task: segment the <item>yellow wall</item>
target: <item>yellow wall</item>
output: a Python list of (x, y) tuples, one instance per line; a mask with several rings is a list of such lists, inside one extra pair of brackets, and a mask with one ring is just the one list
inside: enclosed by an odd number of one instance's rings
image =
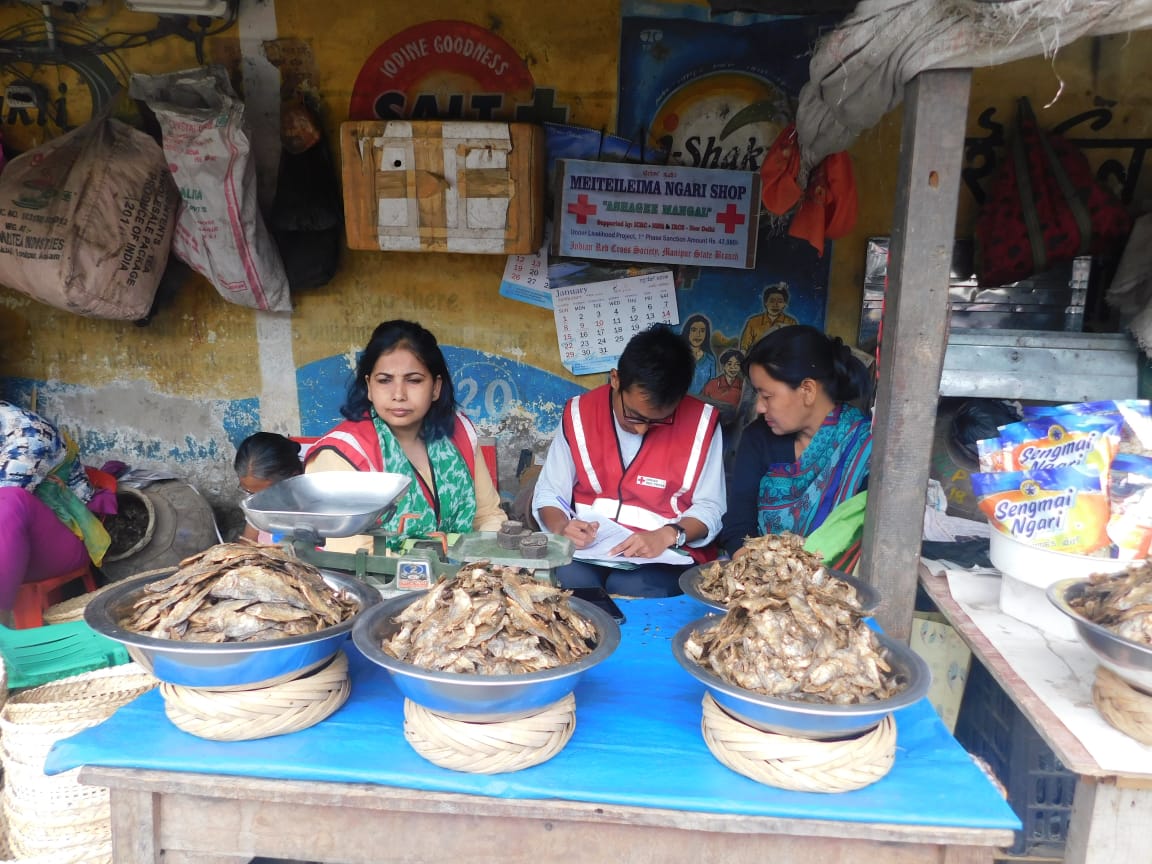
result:
[[(255, 349), (258, 333), (256, 312), (222, 301), (207, 281), (193, 276), (146, 326), (90, 319), (58, 311), (0, 286), (0, 378), (44, 383), (59, 411), (78, 427), (103, 430), (105, 454), (163, 463), (181, 449), (164, 441), (165, 429), (196, 441), (189, 449), (210, 495), (225, 496), (235, 483), (228, 475), (231, 453), (226, 441), (197, 429), (203, 404), (258, 399), (264, 389)], [(482, 4), (460, 0), (435, 4), (434, 16), (426, 4), (353, 3), (348, 0), (276, 0), (275, 13), (279, 36), (303, 40), (313, 51), (329, 144), (333, 146), (361, 65), (376, 46), (407, 27), (432, 18), (459, 18), (493, 30), (523, 55), (538, 86), (558, 88), (558, 101), (571, 107), (570, 123), (611, 130), (615, 113), (619, 21), (619, 0), (585, 0), (575, 3), (504, 0)], [(552, 313), (498, 296), (503, 256), (356, 252), (344, 250), (338, 275), (326, 287), (295, 295), (288, 352), (295, 368), (336, 355), (352, 355), (379, 321), (394, 317), (417, 318), (452, 345), (491, 352), (574, 381), (558, 362)], [(1146, 74), (1152, 35), (1084, 40), (1063, 49), (1055, 61), (1037, 58), (975, 73), (969, 133), (975, 135), (978, 112), (993, 105), (1001, 122), (1009, 122), (1015, 96), (1030, 96), (1045, 126), (1098, 104), (1116, 104), (1117, 116), (1104, 135), (1149, 136), (1151, 85)], [(865, 237), (890, 233), (898, 163), (901, 117), (897, 108), (852, 147), (860, 204), (857, 230), (834, 244), (828, 330), (854, 342), (858, 324)], [(126, 68), (157, 73), (197, 64), (192, 44), (170, 36), (156, 45), (119, 52)], [(82, 16), (96, 32), (146, 29), (154, 17), (122, 11), (121, 0), (104, 0), (104, 5)], [(238, 58), (242, 31), (237, 27), (206, 42), (207, 59)], [(35, 15), (37, 10), (17, 4), (0, 8), (0, 28)], [(970, 233), (974, 210), (970, 195), (962, 191), (959, 233)], [(35, 144), (36, 129), (9, 136), (16, 146)], [(1142, 181), (1139, 198), (1148, 198), (1148, 179)], [(152, 450), (139, 442), (160, 441)]]
[[(0, 322), (0, 374), (97, 386), (132, 379), (179, 396), (228, 399), (247, 397), (259, 392), (252, 364), (254, 313), (222, 301), (210, 285), (196, 277), (145, 327), (90, 319), (60, 312), (0, 287), (5, 314)], [(394, 317), (416, 318), (453, 344), (524, 358), (540, 368), (566, 375), (557, 358), (551, 312), (501, 298), (496, 294), (505, 260), (498, 256), (442, 255), (343, 251), (340, 271), (328, 286), (294, 297), (294, 354), (297, 365), (361, 347), (376, 322)], [(611, 125), (614, 114), (619, 18), (616, 0), (553, 4), (515, 0), (499, 3), (499, 13), (472, 2), (438, 3), (436, 18), (457, 18), (495, 29), (503, 39), (523, 53), (538, 84), (557, 88), (559, 101), (572, 107), (571, 122), (598, 128)], [(365, 59), (385, 39), (431, 16), (421, 4), (365, 4), (336, 0), (321, 5), (307, 0), (279, 0), (276, 13), (280, 36), (306, 39), (315, 53), (330, 145), (347, 111), (354, 81)], [(169, 38), (161, 47), (120, 52), (129, 68), (137, 72), (164, 71), (195, 65), (192, 48)], [(108, 23), (142, 30), (154, 16), (124, 12)], [(208, 54), (228, 57), (237, 35), (235, 27)], [(13, 12), (0, 9), (0, 25)]]
[[(0, 322), (0, 374), (96, 385), (132, 379), (187, 397), (240, 398), (258, 390), (249, 364), (254, 315), (247, 310), (222, 302), (208, 283), (193, 278), (147, 327), (88, 319), (53, 310), (0, 287), (5, 314)], [(500, 256), (433, 255), (344, 251), (339, 274), (327, 287), (295, 296), (294, 355), (298, 365), (357, 347), (373, 323), (396, 315), (416, 317), (457, 344), (526, 359), (532, 365), (570, 378), (558, 361), (550, 312), (500, 298), (496, 292), (504, 261)], [(977, 134), (977, 108), (996, 107), (999, 120), (1009, 120), (1016, 96), (1029, 95), (1043, 124), (1062, 119), (1101, 103), (1117, 102), (1119, 110), (1106, 134), (1145, 137), (1150, 133), (1152, 89), (1145, 76), (1152, 35), (1145, 33), (1080, 41), (1062, 49), (1055, 61), (1035, 57), (974, 73), (969, 134)], [(619, 15), (616, 0), (593, 0), (578, 4), (550, 4), (505, 0), (497, 13), (483, 9), (463, 14), (476, 4), (456, 3), (459, 17), (496, 29), (504, 39), (524, 52), (537, 83), (557, 87), (563, 103), (573, 106), (572, 122), (594, 127), (610, 125), (614, 114)], [(279, 0), (276, 13), (281, 36), (305, 38), (316, 53), (330, 142), (346, 113), (352, 85), (364, 59), (385, 38), (427, 18), (419, 4), (387, 4), (387, 11), (337, 0), (322, 5), (301, 0)], [(896, 108), (852, 147), (860, 204), (856, 231), (834, 244), (828, 330), (853, 340), (858, 323), (865, 237), (889, 234), (896, 186), (902, 110)], [(191, 46), (169, 38), (161, 46), (120, 52), (135, 71), (181, 68), (195, 63)], [(976, 205), (963, 189), (957, 234), (970, 233)], [(147, 16), (126, 13), (109, 23), (139, 25)], [(227, 55), (229, 46), (219, 45), (215, 53)], [(1148, 171), (1141, 186), (1147, 198)], [(234, 30), (219, 41), (233, 42)], [(1107, 154), (1093, 150), (1094, 161)]]

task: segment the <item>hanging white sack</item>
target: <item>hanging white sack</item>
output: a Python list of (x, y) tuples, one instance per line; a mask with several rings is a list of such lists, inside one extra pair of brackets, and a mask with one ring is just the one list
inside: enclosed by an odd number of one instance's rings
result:
[(0, 283), (54, 307), (88, 317), (117, 320), (137, 320), (147, 317), (168, 259), (179, 197), (160, 148), (151, 137), (103, 114), (77, 128), (9, 161), (0, 178)]
[(129, 92), (133, 98), (144, 101), (155, 114), (160, 125), (164, 152), (183, 199), (172, 246), (175, 255), (209, 280), (225, 300), (252, 308), (277, 312), (291, 312), (289, 285), (280, 255), (268, 231), (259, 207), (255, 166), (250, 153), (250, 139), (244, 123), (244, 105), (232, 89), (225, 68), (215, 65), (158, 75), (132, 75)]

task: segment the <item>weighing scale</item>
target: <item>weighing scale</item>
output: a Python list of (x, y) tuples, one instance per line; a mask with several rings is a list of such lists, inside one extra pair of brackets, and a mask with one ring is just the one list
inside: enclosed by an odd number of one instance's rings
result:
[[(572, 561), (572, 541), (559, 535), (523, 532), (525, 555), (517, 548), (507, 548), (508, 533), (491, 531), (404, 539), (400, 533), (385, 531), (380, 524), (391, 517), (411, 482), (407, 476), (385, 472), (336, 471), (311, 473), (288, 478), (239, 502), (249, 523), (264, 531), (281, 536), (280, 543), (300, 559), (319, 568), (347, 572), (381, 590), (384, 596), (428, 587), (442, 577), (454, 575), (464, 563), (479, 561), (528, 569), (539, 579), (554, 583), (553, 570)], [(366, 534), (375, 537), (373, 549), (342, 553), (319, 548), (328, 539)]]

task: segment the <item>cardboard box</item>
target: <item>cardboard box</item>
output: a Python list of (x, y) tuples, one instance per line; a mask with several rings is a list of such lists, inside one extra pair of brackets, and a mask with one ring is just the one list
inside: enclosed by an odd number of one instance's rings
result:
[(344, 122), (340, 129), (341, 168), (348, 247), (367, 250), (456, 252), (482, 254), (520, 254), (538, 251), (542, 241), (544, 185), (544, 137), (542, 127), (519, 123), (390, 120)]

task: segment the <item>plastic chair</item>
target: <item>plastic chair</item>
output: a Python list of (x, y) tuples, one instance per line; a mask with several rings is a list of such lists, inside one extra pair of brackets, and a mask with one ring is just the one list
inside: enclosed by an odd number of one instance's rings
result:
[(99, 634), (82, 621), (76, 621), (27, 629), (15, 630), (0, 626), (0, 650), (7, 672), (9, 689), (32, 687), (84, 672), (128, 663), (131, 659), (125, 646)]
[(22, 584), (17, 595), (13, 611), (13, 619), (16, 630), (43, 626), (43, 613), (53, 604), (63, 599), (61, 588), (78, 579), (82, 580), (86, 592), (96, 591), (97, 586), (90, 565), (86, 565), (73, 571), (54, 578)]

